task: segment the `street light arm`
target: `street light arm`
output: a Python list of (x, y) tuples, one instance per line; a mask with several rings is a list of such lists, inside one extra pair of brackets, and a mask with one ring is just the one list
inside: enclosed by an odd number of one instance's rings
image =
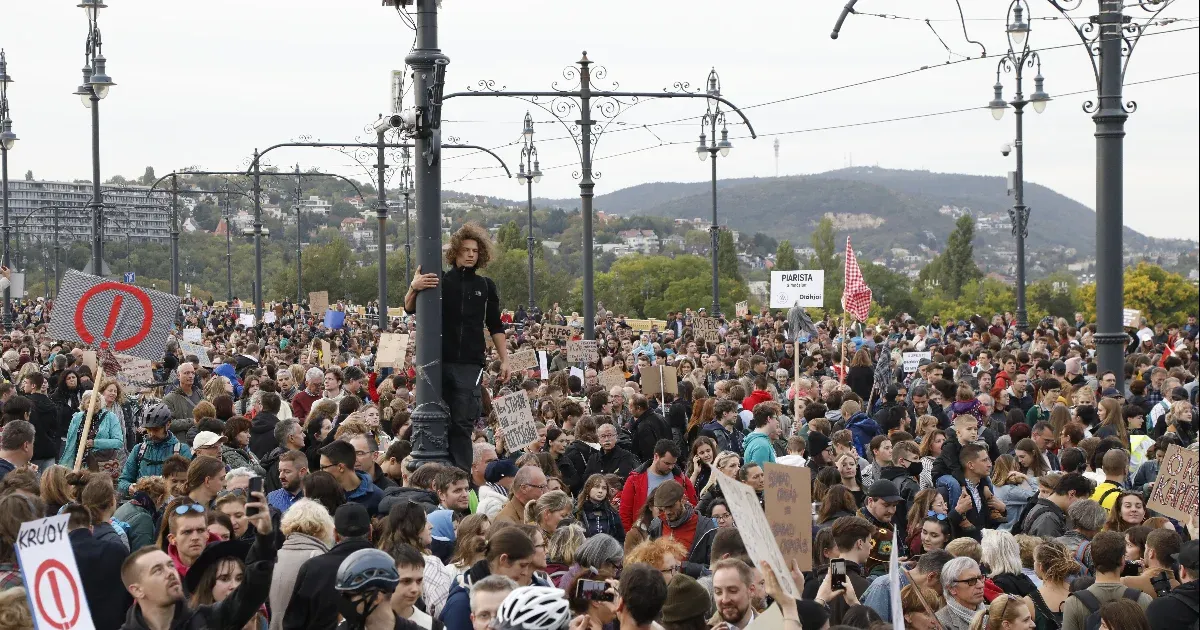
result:
[[(379, 147), (379, 143), (342, 143), (320, 142), (288, 142), (270, 146), (258, 153), (258, 160), (260, 164), (263, 155), (276, 148), (295, 147), (342, 148), (369, 148), (374, 149)], [(511, 178), (511, 173), (505, 161), (491, 150), (481, 146), (466, 144), (446, 144), (441, 147), (447, 149), (471, 149), (485, 152), (495, 158), (505, 170), (507, 175)], [(415, 148), (413, 143), (385, 143), (381, 146), (388, 149), (403, 148)], [(349, 180), (339, 175), (323, 173), (319, 175), (326, 175), (338, 177), (348, 182)], [(253, 161), (250, 170), (243, 174), (251, 174), (254, 167)], [(272, 173), (259, 173), (263, 175), (275, 175)], [(289, 173), (288, 176), (295, 175)]]

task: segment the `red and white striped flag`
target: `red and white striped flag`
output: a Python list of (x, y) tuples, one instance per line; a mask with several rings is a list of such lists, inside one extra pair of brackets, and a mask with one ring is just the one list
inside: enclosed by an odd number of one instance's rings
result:
[(843, 309), (857, 320), (866, 322), (872, 297), (872, 292), (865, 282), (852, 247), (850, 237), (847, 236), (844, 273), (845, 279), (845, 286), (842, 301)]

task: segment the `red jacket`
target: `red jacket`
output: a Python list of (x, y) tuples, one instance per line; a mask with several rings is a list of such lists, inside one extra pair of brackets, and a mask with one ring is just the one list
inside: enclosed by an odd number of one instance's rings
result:
[[(620, 496), (620, 516), (626, 532), (630, 531), (647, 500), (648, 488), (648, 476), (647, 471), (653, 462), (647, 462), (635, 470), (626, 480)], [(690, 480), (676, 468), (673, 474), (674, 480), (683, 486), (686, 499), (693, 505), (697, 505), (697, 498), (695, 489)]]
[(754, 406), (763, 402), (768, 402), (773, 400), (769, 392), (762, 390), (755, 390), (743, 400), (742, 405), (744, 410), (753, 412)]

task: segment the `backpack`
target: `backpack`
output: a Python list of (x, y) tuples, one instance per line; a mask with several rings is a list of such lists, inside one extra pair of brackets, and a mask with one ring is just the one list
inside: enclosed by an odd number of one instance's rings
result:
[[(136, 453), (135, 464), (135, 471), (140, 472), (140, 467), (143, 461), (148, 445), (148, 441), (143, 441), (139, 446)], [(181, 443), (177, 441), (173, 444), (172, 454), (178, 455), (180, 452)], [(149, 465), (154, 465), (161, 466), (165, 460), (161, 461), (155, 460), (149, 460)]]
[(1092, 564), (1090, 554), (1090, 541), (1084, 541), (1076, 550), (1074, 556), (1075, 561), (1081, 566), (1080, 576), (1088, 576), (1092, 575)]
[(1016, 517), (1010, 530), (1010, 533), (1015, 536), (1024, 533), (1024, 528), (1023, 523), (1027, 515), (1031, 516), (1035, 514), (1034, 509), (1037, 505), (1038, 497), (1035, 493), (1026, 503), (1021, 509), (1020, 513)]
[(1038, 510), (1039, 505), (1035, 502), (1032, 507), (1028, 507), (1022, 515), (1018, 517), (1010, 531), (1014, 536), (1025, 532), (1027, 528), (1023, 522), (1030, 522), (1031, 524), (1041, 515), (1046, 512), (1049, 508), (1045, 506), (1040, 506), (1044, 509)]
[[(1083, 630), (1099, 630), (1101, 621), (1099, 611), (1102, 604), (1095, 595), (1085, 589), (1074, 593), (1071, 595), (1077, 598), (1086, 608), (1089, 614), (1084, 621)], [(1141, 594), (1140, 590), (1132, 588), (1126, 588), (1122, 595), (1123, 598), (1137, 602)]]

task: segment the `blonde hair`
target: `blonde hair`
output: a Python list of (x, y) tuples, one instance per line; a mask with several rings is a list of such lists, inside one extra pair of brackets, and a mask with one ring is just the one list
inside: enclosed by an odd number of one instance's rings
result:
[(327, 509), (322, 505), (313, 500), (305, 498), (299, 500), (284, 512), (280, 525), (280, 529), (285, 537), (298, 533), (314, 537), (322, 541), (328, 546), (334, 543), (334, 522)]
[(1012, 534), (1006, 531), (983, 529), (982, 534), (982, 562), (990, 567), (990, 575), (995, 576), (1003, 573), (1020, 574), (1022, 569), (1020, 557), (1020, 547)]
[(1074, 559), (1072, 554), (1064, 544), (1054, 540), (1047, 540), (1043, 541), (1039, 539), (1039, 545), (1034, 553), (1035, 569), (1040, 567), (1039, 576), (1046, 582), (1052, 582), (1060, 584), (1066, 584), (1067, 578), (1080, 571), (1080, 566)]
[(1025, 600), (1015, 595), (1005, 593), (996, 597), (989, 606), (975, 614), (970, 626), (970, 630), (1001, 630), (1004, 622), (1015, 623), (1021, 616), (1023, 607), (1032, 615), (1033, 611)]
[(1019, 467), (1016, 458), (1009, 454), (1003, 454), (998, 457), (995, 462), (991, 478), (993, 485), (998, 486), (1008, 485), (1008, 478), (1010, 473), (1014, 471), (1019, 471)]
[(980, 543), (969, 537), (961, 537), (950, 541), (944, 549), (954, 557), (967, 557), (972, 559), (977, 563), (981, 561), (982, 555), (982, 550)]
[(552, 491), (544, 494), (537, 500), (529, 502), (525, 507), (525, 521), (530, 524), (537, 525), (540, 529), (540, 520), (545, 513), (568, 509), (572, 507), (571, 499), (564, 491)]
[[(117, 397), (115, 403), (122, 406), (126, 401), (124, 389), (116, 379), (106, 376), (101, 378), (94, 390), (102, 395), (105, 390), (111, 385), (117, 386)], [(97, 401), (98, 406), (102, 401)]]
[(575, 523), (569, 526), (556, 529), (547, 542), (546, 554), (548, 559), (562, 565), (571, 566), (575, 561), (575, 554), (586, 538), (584, 529)]
[(33, 630), (34, 626), (25, 587), (15, 587), (0, 591), (0, 627), (12, 630)]

